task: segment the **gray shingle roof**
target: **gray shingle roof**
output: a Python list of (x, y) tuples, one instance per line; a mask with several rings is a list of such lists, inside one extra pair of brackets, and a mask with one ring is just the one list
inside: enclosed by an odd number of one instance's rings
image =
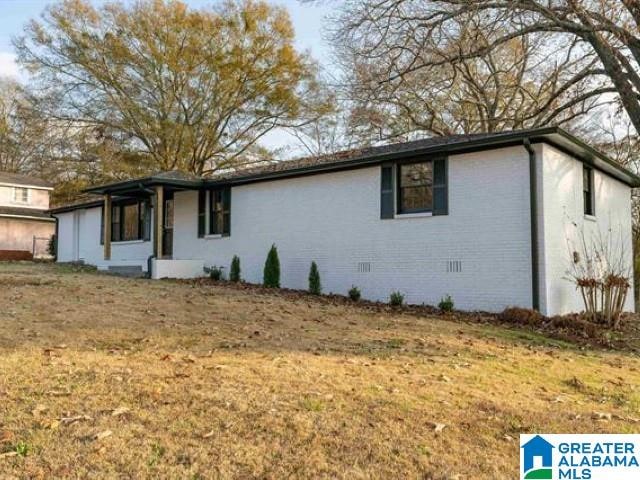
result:
[(10, 207), (0, 206), (0, 216), (5, 215), (17, 216), (32, 217), (53, 220), (47, 211), (30, 208)]
[(0, 183), (7, 183), (28, 186), (35, 186), (39, 187), (52, 188), (53, 186), (52, 184), (44, 180), (31, 176), (21, 174), (5, 172), (0, 172)]

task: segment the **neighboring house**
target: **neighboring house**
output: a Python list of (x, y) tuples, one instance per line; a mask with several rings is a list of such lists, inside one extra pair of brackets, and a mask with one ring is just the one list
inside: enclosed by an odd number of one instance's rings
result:
[[(172, 172), (91, 188), (87, 192), (104, 196), (98, 201), (51, 210), (59, 222), (58, 261), (83, 261), (103, 269), (149, 271), (151, 278), (200, 276), (204, 267), (223, 266), (227, 273), (232, 256), (240, 256), (243, 279), (260, 284), (267, 252), (273, 243), (279, 248), (282, 287), (306, 289), (310, 262), (317, 261), (324, 291), (345, 294), (354, 285), (360, 288), (364, 298), (387, 301), (391, 291), (401, 291), (409, 303), (437, 304), (448, 293), (459, 309), (499, 311), (508, 306), (534, 307), (547, 315), (582, 310), (580, 295), (566, 277), (583, 234), (587, 240), (610, 230), (620, 239), (624, 262), (631, 271), (631, 188), (640, 186), (640, 179), (558, 127), (525, 131), (437, 138), (287, 162), (201, 179)], [(627, 298), (626, 310), (633, 310), (633, 298)]]
[(50, 192), (54, 189), (48, 182), (28, 176), (11, 173), (0, 172), (0, 259), (25, 259), (29, 258), (47, 256), (49, 239), (55, 234), (55, 219), (48, 214)]

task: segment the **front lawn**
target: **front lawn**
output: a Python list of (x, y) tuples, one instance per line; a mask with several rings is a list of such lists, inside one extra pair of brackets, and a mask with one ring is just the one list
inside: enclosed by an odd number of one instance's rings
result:
[(301, 296), (290, 296), (195, 283), (117, 278), (61, 266), (0, 263), (0, 478), (337, 478), (516, 479), (519, 459), (519, 433), (636, 433), (640, 427), (640, 360), (633, 355), (580, 348), (541, 336), (493, 326), (386, 312)]

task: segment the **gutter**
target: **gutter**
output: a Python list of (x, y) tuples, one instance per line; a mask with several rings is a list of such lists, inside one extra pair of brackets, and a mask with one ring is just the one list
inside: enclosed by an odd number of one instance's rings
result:
[(538, 312), (540, 309), (540, 294), (539, 287), (540, 277), (539, 273), (538, 234), (538, 213), (537, 178), (537, 160), (535, 151), (532, 146), (529, 138), (524, 138), (523, 144), (529, 155), (529, 177), (530, 199), (531, 245), (531, 260), (532, 282), (532, 308)]

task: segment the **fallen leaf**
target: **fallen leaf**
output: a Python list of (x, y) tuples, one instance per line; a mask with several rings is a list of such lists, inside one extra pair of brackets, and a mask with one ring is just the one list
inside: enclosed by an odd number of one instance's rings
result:
[(18, 455), (18, 453), (14, 451), (10, 451), (12, 452), (8, 452), (0, 454), (0, 458), (13, 457)]
[(127, 407), (122, 406), (124, 407), (120, 407), (114, 410), (111, 415), (115, 417), (121, 416), (126, 414), (130, 412), (130, 409)]
[(101, 440), (108, 437), (112, 435), (114, 433), (110, 430), (106, 430), (93, 435), (92, 439), (96, 441)]
[(202, 438), (206, 439), (209, 438), (213, 437), (215, 435), (215, 431), (211, 430), (213, 431), (207, 432), (209, 433), (204, 434)]
[(79, 416), (69, 417), (64, 417), (60, 419), (60, 423), (65, 424), (63, 425), (68, 425), (81, 421), (89, 421), (93, 419), (90, 416), (86, 415), (77, 415)]

